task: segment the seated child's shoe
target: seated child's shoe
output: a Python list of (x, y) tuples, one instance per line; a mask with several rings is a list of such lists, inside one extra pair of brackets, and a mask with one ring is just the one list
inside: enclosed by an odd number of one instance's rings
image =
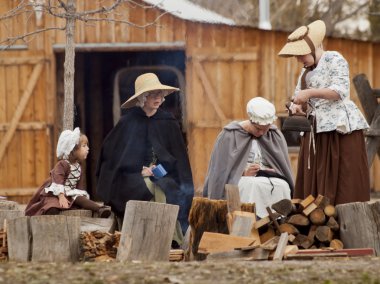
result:
[(102, 206), (98, 211), (98, 216), (101, 218), (108, 218), (111, 214), (111, 208), (108, 206)]

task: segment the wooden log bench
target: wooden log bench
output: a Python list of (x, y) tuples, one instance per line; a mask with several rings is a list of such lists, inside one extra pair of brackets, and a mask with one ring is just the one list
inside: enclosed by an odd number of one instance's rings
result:
[(360, 101), (364, 112), (365, 117), (370, 127), (369, 129), (365, 131), (366, 139), (366, 143), (368, 162), (370, 167), (376, 154), (377, 153), (380, 159), (380, 105), (378, 102), (378, 98), (380, 98), (380, 89), (373, 89), (370, 84), (365, 74), (358, 74), (353, 78), (353, 82)]

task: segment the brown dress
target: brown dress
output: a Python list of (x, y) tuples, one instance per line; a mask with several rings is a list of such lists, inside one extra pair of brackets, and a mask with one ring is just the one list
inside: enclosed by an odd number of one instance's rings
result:
[[(315, 197), (320, 194), (329, 198), (330, 203), (334, 205), (353, 202), (362, 202), (370, 200), (369, 170), (365, 145), (364, 135), (362, 130), (356, 130), (349, 134), (341, 134), (335, 131), (314, 134), (316, 151), (314, 156), (313, 145), (309, 146), (310, 132), (306, 133), (301, 142), (294, 198), (299, 198), (304, 199), (310, 194)], [(310, 159), (310, 169), (308, 169), (308, 159)]]
[[(69, 162), (65, 160), (60, 160), (55, 166), (53, 170), (50, 172), (50, 176), (41, 186), (33, 196), (29, 202), (26, 208), (25, 213), (26, 216), (43, 215), (48, 209), (53, 208), (57, 208), (63, 210), (74, 209), (73, 207), (74, 199), (71, 197), (67, 197), (69, 204), (69, 208), (61, 208), (58, 197), (51, 192), (45, 192), (45, 188), (49, 187), (53, 183), (60, 185), (67, 185), (67, 179), (71, 171)], [(72, 189), (78, 189), (83, 190), (83, 181), (81, 177), (79, 177), (79, 181), (73, 183), (69, 185)]]

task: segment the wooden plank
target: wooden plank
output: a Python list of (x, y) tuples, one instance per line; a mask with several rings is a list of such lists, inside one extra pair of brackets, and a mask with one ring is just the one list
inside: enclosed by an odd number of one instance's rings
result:
[(74, 262), (78, 260), (79, 256), (80, 217), (76, 217), (60, 215), (43, 215), (41, 216), (36, 216), (30, 217), (32, 248), (32, 252), (31, 261), (42, 262)]
[[(7, 84), (5, 67), (1, 65), (0, 66), (0, 79), (2, 82), (0, 85), (0, 123), (7, 123), (6, 111), (7, 101), (7, 95), (6, 97), (7, 91), (6, 92)], [(0, 162), (0, 187), (8, 186), (7, 181), (7, 176), (8, 168), (5, 162)], [(0, 141), (2, 141), (5, 134), (0, 131)], [(7, 158), (7, 154), (5, 154), (5, 161)], [(0, 26), (0, 30), (1, 32), (1, 28)]]
[(25, 64), (34, 65), (42, 63), (44, 61), (44, 57), (40, 56), (36, 56), (30, 57), (26, 56), (22, 56), (22, 57), (0, 58), (0, 65), (6, 66), (25, 65)]
[[(48, 124), (44, 122), (30, 121), (28, 122), (19, 122), (16, 127), (16, 130), (28, 131), (31, 130), (45, 130), (48, 126)], [(5, 131), (7, 131), (10, 127), (10, 123), (0, 123), (0, 132)]]
[(240, 211), (241, 209), (241, 203), (240, 198), (239, 189), (237, 185), (227, 184), (226, 183), (225, 188), (227, 203), (228, 212), (231, 213), (232, 213), (235, 211)]
[(232, 228), (230, 234), (230, 235), (246, 237), (251, 237), (256, 239), (256, 244), (260, 244), (260, 238), (257, 229), (254, 228), (254, 224), (256, 221), (256, 214), (254, 213), (249, 212), (235, 211), (233, 214), (233, 219)]
[(82, 232), (85, 231), (99, 231), (104, 232), (113, 233), (115, 224), (114, 223), (114, 219), (112, 218), (99, 218), (85, 217), (81, 217), (81, 224), (80, 229)]
[(309, 204), (302, 212), (305, 216), (306, 216), (310, 215), (313, 211), (317, 209), (317, 205), (314, 203)]
[(43, 64), (37, 64), (34, 68), (29, 81), (27, 85), (23, 94), (10, 123), (10, 127), (1, 142), (0, 147), (0, 163), (2, 159), (5, 151), (15, 132), (18, 123), (29, 100), (33, 92), (33, 90), (41, 73), (43, 68)]
[(208, 232), (204, 232), (198, 247), (198, 252), (209, 253), (222, 252), (231, 251), (237, 247), (248, 246), (252, 244), (256, 241), (255, 238), (235, 236), (224, 234)]
[(288, 241), (288, 233), (284, 232), (286, 233), (281, 233), (279, 241), (274, 255), (273, 258), (274, 261), (281, 261), (283, 258)]
[(373, 248), (378, 256), (380, 255), (380, 238), (379, 240), (380, 224), (378, 221), (380, 218), (379, 214), (380, 210), (380, 201), (372, 203), (359, 202), (337, 205), (336, 207), (340, 228), (340, 239), (343, 243), (345, 248)]
[(304, 209), (310, 205), (315, 199), (312, 195), (310, 195), (307, 197), (302, 201), (301, 200), (300, 206)]
[(132, 200), (127, 202), (122, 229), (120, 242), (117, 253), (117, 260), (122, 261), (133, 260), (156, 261), (169, 261), (169, 253), (176, 223), (179, 207), (180, 206), (153, 202), (137, 201)]

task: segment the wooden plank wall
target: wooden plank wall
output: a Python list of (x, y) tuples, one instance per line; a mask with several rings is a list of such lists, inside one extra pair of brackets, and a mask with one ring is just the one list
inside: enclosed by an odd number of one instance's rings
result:
[[(161, 17), (156, 24), (143, 29), (116, 23), (94, 22), (78, 23), (75, 36), (77, 43), (126, 43), (185, 42), (187, 59), (186, 66), (186, 99), (189, 129), (188, 136), (191, 165), (193, 169), (196, 188), (201, 189), (207, 168), (209, 158), (216, 136), (227, 121), (245, 117), (245, 104), (251, 98), (260, 95), (274, 102), (279, 113), (284, 115), (284, 104), (292, 95), (300, 67), (294, 59), (282, 59), (276, 55), (286, 40), (287, 34), (279, 32), (265, 31), (246, 28), (188, 22), (168, 14)], [(18, 130), (0, 166), (0, 188), (16, 188), (36, 187), (42, 183), (48, 172), (54, 159), (57, 132), (52, 140), (45, 129), (32, 131)], [(65, 34), (61, 31), (53, 31), (35, 36), (28, 44), (28, 50), (20, 52), (14, 51), (0, 51), (0, 59), (12, 56), (21, 58), (42, 55), (47, 60), (43, 74), (38, 82), (31, 102), (22, 117), (23, 122), (37, 121), (55, 125), (53, 131), (59, 128), (61, 119), (55, 115), (62, 112), (56, 109), (56, 77), (55, 60), (52, 45), (65, 42)], [(351, 78), (357, 73), (366, 73), (374, 88), (380, 88), (380, 54), (375, 52), (380, 48), (379, 44), (330, 38), (325, 41), (325, 48), (339, 50), (351, 64)], [(8, 123), (14, 111), (31, 70), (31, 66), (0, 66), (0, 124)], [(204, 84), (195, 69), (192, 57), (199, 50), (229, 51), (238, 53), (247, 50), (254, 50), (258, 59), (249, 61), (206, 61), (201, 64), (215, 92), (216, 100), (227, 120), (222, 122), (206, 95)], [(144, 25), (152, 22), (163, 12), (156, 9), (144, 9), (136, 5), (124, 4), (115, 12), (118, 16), (137, 24)], [(13, 20), (6, 32), (22, 33), (26, 25), (29, 31), (35, 29), (34, 17), (30, 17), (28, 25), (21, 24), (20, 20)], [(372, 187), (380, 192), (380, 162), (377, 157), (371, 170)], [(61, 19), (45, 16), (42, 22), (42, 27), (57, 26), (65, 26)], [(77, 1), (78, 11), (93, 9), (98, 6), (99, 1)], [(297, 167), (297, 154), (292, 152), (291, 157), (293, 169)], [(199, 122), (213, 122), (207, 127), (199, 127)], [(351, 97), (358, 104), (358, 99), (352, 87)], [(9, 7), (2, 3), (0, 11), (5, 12)], [(0, 25), (1, 35), (5, 33), (5, 27)], [(101, 5), (106, 5), (110, 2), (101, 0)], [(0, 140), (5, 132), (0, 130)]]

